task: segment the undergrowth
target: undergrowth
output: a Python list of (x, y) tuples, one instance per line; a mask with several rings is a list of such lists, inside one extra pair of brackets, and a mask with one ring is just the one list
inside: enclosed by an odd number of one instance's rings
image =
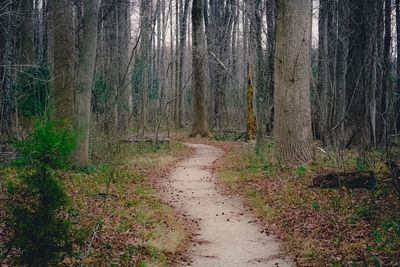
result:
[[(65, 165), (60, 169), (55, 169), (51, 172), (62, 183), (66, 193), (67, 204), (63, 210), (58, 213), (62, 218), (67, 219), (70, 228), (71, 254), (59, 254), (58, 263), (63, 266), (170, 266), (174, 258), (178, 257), (183, 244), (187, 237), (187, 232), (183, 222), (178, 218), (173, 209), (162, 202), (153, 185), (154, 179), (158, 178), (165, 174), (167, 166), (174, 163), (185, 151), (184, 147), (176, 143), (168, 143), (159, 145), (149, 144), (135, 144), (115, 142), (105, 137), (97, 137), (92, 141), (91, 156), (92, 160), (91, 165), (77, 169), (71, 168)], [(5, 223), (6, 214), (3, 209), (6, 205), (7, 183), (17, 183), (22, 166), (5, 166), (0, 168), (0, 244), (9, 239), (8, 227)], [(17, 258), (9, 254), (5, 246), (0, 246), (0, 263), (11, 265), (16, 263)], [(58, 157), (48, 162), (56, 162)]]
[[(380, 160), (379, 153), (371, 152), (367, 157), (353, 151), (345, 151), (340, 161), (330, 154), (319, 153), (313, 164), (298, 166), (294, 168), (280, 169), (272, 159), (273, 144), (269, 143), (262, 147), (254, 147), (250, 145), (242, 145), (231, 150), (217, 165), (217, 172), (221, 182), (231, 190), (244, 196), (250, 206), (254, 208), (266, 221), (268, 225), (275, 225), (275, 231), (283, 240), (285, 250), (293, 256), (297, 265), (302, 266), (396, 266), (400, 264), (400, 233), (399, 229), (400, 207), (400, 201), (393, 188), (387, 168)], [(318, 174), (339, 171), (358, 171), (374, 170), (377, 180), (377, 184), (373, 190), (357, 189), (352, 190), (344, 188), (334, 189), (320, 189), (312, 187), (312, 178)]]
[(69, 163), (69, 157), (74, 148), (75, 138), (71, 132), (65, 129), (57, 127), (55, 123), (47, 121), (37, 121), (33, 133), (25, 140), (17, 142), (15, 145), (20, 157), (15, 163), (17, 170), (16, 179), (7, 181), (7, 195), (5, 199), (6, 215), (5, 213), (6, 227), (9, 232), (9, 237), (6, 241), (6, 253), (15, 256), (20, 263), (32, 266), (48, 266), (54, 264), (61, 255), (70, 253), (71, 247), (71, 231), (70, 222), (67, 217), (62, 214), (68, 205), (68, 197), (65, 191), (62, 180), (56, 171), (68, 167)]

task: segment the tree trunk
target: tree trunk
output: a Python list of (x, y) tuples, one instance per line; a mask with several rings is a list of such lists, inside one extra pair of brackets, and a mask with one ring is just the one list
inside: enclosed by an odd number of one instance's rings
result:
[(75, 128), (80, 133), (78, 142), (74, 156), (74, 161), (76, 166), (84, 166), (88, 164), (89, 158), (89, 139), (91, 107), (91, 101), (95, 64), (96, 52), (98, 16), (100, 1), (98, 0), (85, 0), (84, 5), (84, 14), (83, 35), (80, 44), (80, 54), (78, 70), (78, 74), (77, 89), (75, 93)]
[(332, 130), (334, 137), (334, 143), (336, 147), (344, 147), (344, 124), (342, 121), (344, 118), (346, 110), (346, 83), (347, 67), (348, 45), (347, 22), (348, 24), (348, 7), (347, 0), (338, 0), (338, 34), (337, 49), (336, 80), (337, 84), (336, 91), (337, 96), (336, 101), (336, 108), (335, 125), (336, 129)]
[(313, 156), (312, 141), (310, 97), (311, 63), (310, 53), (311, 49), (311, 0), (295, 0), (291, 1), (277, 0), (277, 19), (276, 40), (275, 63), (275, 84), (274, 101), (275, 103), (274, 136), (276, 144), (275, 154), (281, 165), (295, 165), (310, 162)]
[[(397, 41), (397, 56), (396, 60), (397, 60), (396, 64), (397, 68), (396, 73), (397, 73), (396, 82), (396, 91), (399, 92), (400, 90), (400, 41)], [(395, 4), (396, 8), (396, 18), (397, 40), (400, 40), (400, 0), (396, 0)], [(396, 114), (396, 118), (394, 122), (395, 128), (396, 130), (399, 125), (398, 117)]]
[(318, 44), (318, 81), (317, 85), (318, 103), (318, 115), (319, 123), (315, 124), (317, 137), (323, 140), (324, 144), (327, 144), (328, 130), (328, 95), (329, 79), (328, 75), (329, 69), (329, 61), (328, 30), (329, 10), (332, 0), (320, 0), (319, 13), (319, 24), (318, 29), (319, 33)]
[(180, 61), (180, 53), (179, 51), (180, 47), (179, 40), (180, 42), (179, 33), (180, 33), (179, 29), (180, 25), (179, 14), (180, 13), (179, 8), (180, 4), (180, 0), (175, 0), (175, 48), (176, 46), (175, 53), (175, 85), (174, 83), (175, 94), (176, 100), (174, 101), (175, 111), (174, 117), (175, 121), (175, 127), (179, 129), (180, 119), (180, 106), (179, 97), (180, 99), (179, 90), (180, 90), (179, 86), (179, 82), (180, 78), (179, 79)]
[(117, 14), (117, 4), (116, 0), (107, 0), (105, 6), (108, 13), (104, 23), (105, 38), (106, 60), (107, 83), (108, 87), (107, 95), (106, 99), (105, 122), (105, 129), (107, 134), (112, 134), (116, 132), (117, 126), (117, 107), (116, 103), (118, 95), (118, 73), (119, 69), (118, 54), (118, 38), (117, 25), (118, 21)]
[(366, 27), (368, 18), (365, 15), (367, 6), (365, 1), (353, 0), (349, 0), (349, 22), (348, 22), (349, 38), (348, 48), (349, 48), (347, 73), (346, 78), (346, 97), (345, 132), (345, 146), (347, 147), (353, 144), (360, 144), (366, 142), (369, 131), (368, 125), (366, 125), (367, 103), (365, 86), (366, 82), (367, 64), (366, 60), (368, 56), (367, 45), (368, 34)]
[(246, 138), (247, 140), (251, 140), (255, 138), (257, 133), (257, 127), (256, 118), (254, 114), (253, 102), (254, 98), (254, 87), (253, 83), (254, 79), (254, 68), (252, 64), (249, 64), (248, 67), (247, 87), (246, 91), (247, 113), (247, 123)]
[(70, 125), (73, 123), (74, 105), (74, 83), (73, 60), (73, 51), (74, 45), (72, 32), (73, 28), (72, 13), (72, 2), (68, 0), (58, 0), (52, 3), (52, 9), (51, 22), (53, 29), (54, 39), (53, 43), (54, 77), (53, 87), (54, 101), (54, 116), (56, 120)]
[(12, 133), (14, 106), (14, 101), (12, 85), (15, 81), (15, 70), (9, 66), (16, 64), (15, 60), (16, 42), (16, 28), (14, 22), (13, 24), (14, 15), (17, 9), (17, 2), (11, 3), (2, 10), (0, 14), (0, 21), (1, 25), (4, 25), (5, 29), (0, 31), (0, 59), (2, 63), (9, 67), (0, 67), (0, 94), (1, 98), (0, 107), (0, 133), (10, 134)]
[(267, 79), (266, 86), (266, 95), (267, 99), (266, 105), (267, 103), (266, 111), (269, 107), (269, 110), (266, 119), (266, 123), (268, 123), (267, 127), (267, 131), (272, 134), (273, 128), (273, 115), (274, 111), (273, 106), (274, 84), (274, 64), (275, 42), (276, 18), (276, 5), (275, 0), (266, 0), (267, 24), (267, 54), (266, 75)]
[(380, 128), (379, 126), (380, 132), (379, 138), (381, 146), (385, 146), (387, 141), (388, 128), (389, 124), (388, 117), (389, 112), (388, 97), (390, 89), (391, 55), (390, 53), (391, 49), (391, 43), (392, 27), (391, 29), (392, 22), (391, 17), (392, 11), (391, 0), (385, 0), (385, 13), (384, 17), (385, 21), (384, 26), (384, 40), (383, 63), (383, 77), (382, 88), (380, 104)]
[(151, 45), (151, 39), (150, 35), (151, 27), (151, 5), (145, 0), (140, 1), (140, 27), (141, 31), (140, 50), (140, 54), (141, 72), (142, 76), (140, 84), (140, 114), (140, 126), (142, 130), (142, 135), (146, 130), (147, 126), (148, 114), (148, 99), (149, 81), (150, 63), (151, 57), (149, 56)]
[(185, 55), (186, 40), (187, 18), (189, 6), (189, 0), (185, 0), (184, 7), (181, 0), (181, 14), (179, 31), (180, 31), (179, 35), (180, 39), (179, 44), (179, 82), (178, 113), (178, 121), (177, 125), (180, 129), (184, 127), (184, 94), (182, 90), (184, 85), (184, 78), (183, 74)]
[[(266, 130), (266, 119), (267, 97), (266, 88), (265, 69), (264, 54), (262, 44), (262, 8), (260, 0), (253, 0), (252, 6), (251, 29), (251, 40), (253, 55), (256, 59), (251, 62), (256, 64), (255, 84), (256, 98), (256, 107), (257, 129), (256, 140), (258, 145), (262, 144), (265, 140)], [(248, 83), (247, 96), (249, 96), (249, 85)], [(251, 76), (249, 69), (248, 82)]]
[(193, 0), (192, 13), (192, 56), (193, 78), (192, 82), (193, 92), (193, 122), (191, 136), (193, 137), (200, 135), (204, 137), (208, 135), (207, 116), (205, 96), (207, 88), (207, 82), (205, 66), (207, 61), (206, 59), (204, 27), (203, 4), (204, 4), (203, 0)]
[(32, 64), (34, 55), (33, 44), (33, 1), (31, 0), (23, 0), (22, 3), (22, 17), (23, 15), (22, 24), (22, 31), (21, 35), (22, 41), (22, 46), (21, 50), (22, 54), (22, 63), (25, 64)]
[(117, 129), (120, 136), (126, 136), (128, 132), (129, 124), (130, 98), (130, 87), (129, 60), (129, 49), (130, 31), (129, 33), (130, 25), (130, 6), (129, 2), (123, 1), (118, 2), (118, 61), (119, 73), (118, 82), (117, 117)]

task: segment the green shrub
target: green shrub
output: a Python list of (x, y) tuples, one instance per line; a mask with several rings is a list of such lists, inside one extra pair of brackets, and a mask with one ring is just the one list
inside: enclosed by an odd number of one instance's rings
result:
[(306, 165), (302, 165), (304, 164), (300, 165), (299, 165), (296, 170), (297, 174), (300, 176), (304, 176), (306, 174), (307, 170), (307, 169)]
[(37, 123), (33, 132), (27, 139), (18, 143), (16, 148), (21, 158), (16, 162), (20, 167), (17, 181), (8, 185), (8, 227), (13, 233), (8, 246), (19, 250), (21, 254), (20, 260), (22, 264), (38, 266), (47, 266), (52, 264), (60, 254), (71, 250), (71, 239), (70, 222), (62, 217), (62, 213), (68, 203), (68, 198), (64, 190), (62, 182), (56, 174), (55, 170), (69, 166), (69, 158), (74, 148), (74, 136), (67, 130), (58, 128), (55, 123), (43, 121)]
[(20, 158), (16, 162), (17, 165), (38, 169), (42, 168), (49, 169), (58, 169), (68, 167), (70, 164), (70, 156), (74, 149), (76, 142), (76, 137), (68, 130), (57, 126), (57, 123), (46, 121), (37, 121), (33, 132), (26, 140), (16, 143), (15, 147), (19, 153)]
[(365, 159), (361, 158), (357, 158), (356, 160), (356, 164), (355, 167), (357, 171), (368, 171), (369, 169), (369, 165), (367, 161)]

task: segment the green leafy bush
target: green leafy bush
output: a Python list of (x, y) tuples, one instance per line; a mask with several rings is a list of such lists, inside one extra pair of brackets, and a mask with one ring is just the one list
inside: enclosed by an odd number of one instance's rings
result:
[(74, 148), (75, 140), (74, 136), (67, 130), (57, 127), (55, 123), (43, 121), (37, 123), (33, 132), (27, 139), (18, 143), (16, 147), (21, 157), (17, 162), (20, 167), (17, 181), (8, 185), (8, 212), (9, 216), (8, 227), (13, 232), (9, 243), (9, 247), (18, 249), (21, 253), (20, 259), (22, 264), (41, 266), (51, 265), (61, 253), (71, 251), (71, 239), (70, 222), (63, 217), (62, 213), (69, 202), (61, 181), (56, 174), (56, 169), (64, 168), (69, 165), (69, 158)]

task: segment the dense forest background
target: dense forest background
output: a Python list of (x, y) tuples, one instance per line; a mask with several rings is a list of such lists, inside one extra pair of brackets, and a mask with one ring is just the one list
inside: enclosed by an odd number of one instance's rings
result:
[[(123, 135), (153, 133), (157, 131), (188, 126), (193, 119), (192, 46), (191, 1), (102, 1), (91, 6), (84, 1), (9, 1), (1, 4), (1, 114), (1, 133), (23, 136), (29, 118), (49, 113), (58, 119), (70, 119), (79, 128), (89, 122), (95, 124), (97, 130), (110, 133), (117, 132)], [(388, 136), (397, 134), (398, 123), (397, 26), (397, 1), (313, 1), (312, 62), (311, 96), (313, 137), (326, 143), (342, 147), (359, 144), (381, 146), (387, 142)], [(257, 119), (257, 135), (259, 141), (272, 134), (273, 124), (274, 61), (276, 16), (276, 3), (272, 1), (222, 1), (206, 1), (203, 14), (206, 49), (206, 93), (208, 129), (216, 132), (245, 131), (247, 122), (246, 103), (248, 78), (254, 86), (254, 112)]]

